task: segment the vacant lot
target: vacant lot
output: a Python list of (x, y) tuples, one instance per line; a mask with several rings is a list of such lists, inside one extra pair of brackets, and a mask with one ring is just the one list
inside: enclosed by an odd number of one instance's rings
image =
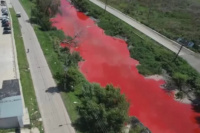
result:
[[(195, 44), (193, 50), (198, 51), (200, 52), (200, 46), (199, 48), (200, 42), (200, 1), (198, 0), (167, 0), (169, 1), (161, 0), (107, 0), (107, 1), (108, 4), (118, 9), (124, 13), (127, 14), (137, 20), (149, 26), (159, 32), (172, 39), (177, 40), (177, 38), (182, 37), (188, 40), (189, 41), (193, 41)], [(106, 0), (100, 0), (104, 2), (106, 1)]]

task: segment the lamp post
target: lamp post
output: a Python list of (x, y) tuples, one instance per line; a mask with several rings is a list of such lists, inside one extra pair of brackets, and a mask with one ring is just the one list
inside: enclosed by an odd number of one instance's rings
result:
[(64, 73), (65, 71), (64, 78), (64, 89), (66, 92), (66, 82), (67, 72), (68, 68), (64, 66)]
[(105, 8), (104, 13), (106, 12), (107, 2), (109, 0), (106, 0), (105, 4)]
[(183, 47), (183, 44), (181, 44), (181, 46), (179, 50), (174, 59), (173, 62), (175, 62), (177, 58)]

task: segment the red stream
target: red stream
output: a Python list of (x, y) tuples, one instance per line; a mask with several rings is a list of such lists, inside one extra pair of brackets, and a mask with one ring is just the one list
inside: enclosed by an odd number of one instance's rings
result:
[(146, 126), (154, 133), (200, 133), (200, 129), (195, 118), (199, 116), (199, 114), (195, 113), (192, 109), (191, 105), (184, 104), (174, 101), (173, 97), (170, 96), (160, 88), (160, 85), (164, 83), (164, 81), (157, 81), (149, 79), (145, 79), (143, 76), (138, 73), (136, 66), (139, 62), (129, 57), (131, 56), (127, 48), (127, 44), (123, 40), (114, 38), (109, 36), (105, 35), (103, 30), (95, 25), (94, 21), (82, 13), (79, 12), (65, 0), (61, 0), (61, 6), (62, 14), (57, 14), (57, 16), (52, 19), (53, 25), (59, 29), (63, 30), (66, 35), (74, 36), (78, 34), (78, 38), (76, 40), (78, 41), (78, 45), (75, 50), (80, 52), (80, 56), (85, 60), (79, 63), (80, 70), (84, 75), (90, 82), (96, 82), (104, 86), (108, 84), (112, 84), (117, 87), (121, 87), (121, 93), (125, 94), (127, 98), (130, 103), (129, 116), (135, 116)]

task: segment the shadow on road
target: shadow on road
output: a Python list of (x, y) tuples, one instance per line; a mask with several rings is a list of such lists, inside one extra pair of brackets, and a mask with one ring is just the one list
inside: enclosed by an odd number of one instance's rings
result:
[(30, 23), (30, 20), (24, 20), (28, 23)]
[(59, 93), (60, 92), (57, 87), (52, 87), (48, 88), (45, 92), (48, 93)]

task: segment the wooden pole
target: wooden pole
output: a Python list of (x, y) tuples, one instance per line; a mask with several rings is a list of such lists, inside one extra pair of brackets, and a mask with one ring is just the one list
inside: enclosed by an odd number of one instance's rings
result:
[(182, 44), (179, 50), (174, 59), (173, 62), (175, 62), (177, 58), (183, 47), (183, 46)]

